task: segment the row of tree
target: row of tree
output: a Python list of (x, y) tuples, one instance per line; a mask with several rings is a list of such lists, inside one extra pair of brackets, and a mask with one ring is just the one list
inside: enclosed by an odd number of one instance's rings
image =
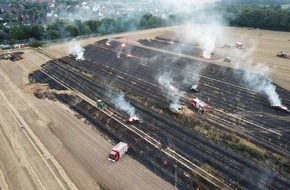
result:
[[(40, 25), (34, 25), (28, 26), (20, 25), (9, 28), (2, 27), (3, 29), (0, 33), (0, 40), (7, 40), (11, 39), (18, 40), (33, 38), (38, 40), (45, 39), (53, 40), (62, 38), (75, 37), (80, 35), (99, 34), (105, 34), (118, 33), (128, 31), (172, 25), (181, 24), (186, 21), (188, 22), (188, 18), (181, 14), (171, 15), (165, 19), (149, 14), (145, 14), (140, 19), (127, 17), (125, 18), (104, 18), (100, 20), (90, 20), (84, 21), (78, 20), (72, 21), (56, 19), (53, 23), (44, 26)], [(230, 25), (234, 26), (249, 27), (274, 30), (279, 30), (290, 31), (290, 9), (285, 9), (262, 6), (234, 6), (230, 5), (228, 6), (219, 7), (218, 10), (229, 23)]]
[[(50, 24), (43, 26), (38, 25), (26, 26), (22, 25), (16, 26), (11, 27), (10, 29), (6, 29), (2, 31), (2, 35), (0, 32), (0, 40), (11, 39), (19, 40), (33, 38), (38, 40), (45, 39), (53, 40), (63, 38), (71, 37), (75, 37), (80, 35), (99, 34), (105, 34), (118, 33), (128, 31), (133, 31), (133, 30), (149, 28), (164, 26), (166, 25), (165, 20), (154, 16), (150, 14), (145, 14), (140, 20), (131, 18), (119, 18), (115, 19), (111, 18), (106, 18), (99, 20), (86, 20), (88, 21), (75, 20), (72, 22), (67, 20), (59, 19), (55, 20), (52, 24)], [(3, 33), (3, 31), (8, 33), (5, 36)]]
[(255, 5), (251, 6), (230, 6), (226, 8), (225, 12), (225, 16), (231, 26), (248, 27), (259, 28), (273, 30), (277, 30), (290, 31), (290, 9), (285, 9), (274, 7), (268, 7), (266, 6), (262, 7), (258, 5)]
[(32, 23), (41, 23), (46, 21), (46, 15), (50, 8), (47, 2), (31, 2), (27, 1), (15, 0), (10, 1), (0, 0), (1, 5), (6, 7), (0, 7), (0, 15), (4, 22), (10, 22), (17, 23), (19, 24), (23, 22)]
[(265, 6), (277, 6), (277, 5), (279, 6), (287, 4), (289, 4), (289, 0), (220, 0), (219, 3), (225, 5), (236, 5), (234, 6), (241, 5), (253, 5), (253, 4)]

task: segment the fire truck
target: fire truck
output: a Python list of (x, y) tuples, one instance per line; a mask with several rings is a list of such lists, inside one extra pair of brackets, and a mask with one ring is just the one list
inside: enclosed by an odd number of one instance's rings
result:
[(109, 155), (108, 159), (113, 162), (115, 162), (124, 155), (127, 151), (129, 147), (127, 143), (123, 142), (120, 142), (114, 147), (113, 148), (109, 154)]
[(208, 104), (207, 104), (201, 100), (197, 98), (193, 98), (195, 99), (192, 99), (192, 104), (195, 109), (199, 112), (204, 112), (208, 111), (209, 107)]

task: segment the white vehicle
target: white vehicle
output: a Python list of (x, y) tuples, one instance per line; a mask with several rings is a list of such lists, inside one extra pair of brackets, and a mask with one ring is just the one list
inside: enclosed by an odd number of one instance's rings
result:
[(239, 42), (236, 42), (236, 47), (240, 49), (243, 48), (243, 43)]

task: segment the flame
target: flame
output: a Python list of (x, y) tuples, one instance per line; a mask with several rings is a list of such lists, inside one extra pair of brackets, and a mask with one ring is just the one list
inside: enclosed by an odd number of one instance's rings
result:
[(128, 58), (132, 58), (132, 55), (131, 54), (127, 54), (127, 55)]
[(209, 55), (203, 55), (203, 58), (207, 59), (211, 59), (211, 56)]
[(122, 42), (121, 47), (125, 47), (126, 45), (127, 44), (123, 43)]
[(169, 85), (169, 89), (168, 87), (170, 93), (174, 93), (178, 92), (178, 89), (172, 85)]
[(130, 122), (139, 121), (139, 118), (135, 116), (131, 117), (127, 120)]
[(108, 46), (111, 46), (110, 43), (106, 42), (107, 47)]

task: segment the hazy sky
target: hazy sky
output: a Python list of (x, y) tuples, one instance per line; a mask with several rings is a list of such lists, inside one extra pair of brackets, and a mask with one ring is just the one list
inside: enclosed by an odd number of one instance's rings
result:
[(217, 0), (163, 0), (164, 2), (179, 3), (186, 3), (195, 4), (208, 3), (212, 3), (216, 1), (219, 1)]

